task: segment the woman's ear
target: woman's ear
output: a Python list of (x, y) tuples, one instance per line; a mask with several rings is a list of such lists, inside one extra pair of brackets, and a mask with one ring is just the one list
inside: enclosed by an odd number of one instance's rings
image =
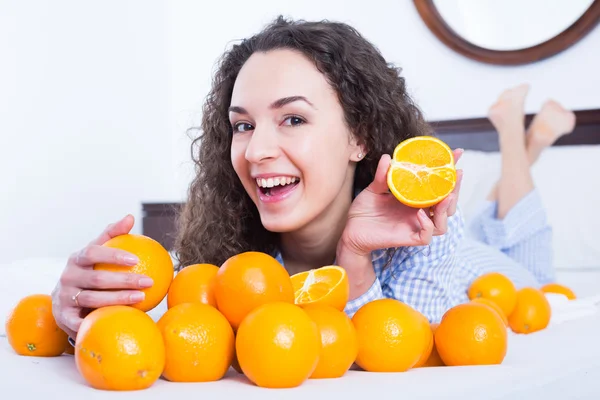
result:
[(359, 162), (363, 159), (364, 159), (367, 153), (366, 146), (362, 143), (355, 137), (353, 137), (352, 140), (351, 144), (353, 148), (352, 151), (351, 156), (351, 160), (355, 162)]
[(364, 159), (366, 154), (365, 153), (363, 149), (359, 147), (354, 153), (352, 157), (352, 160), (356, 162), (360, 162), (363, 158)]

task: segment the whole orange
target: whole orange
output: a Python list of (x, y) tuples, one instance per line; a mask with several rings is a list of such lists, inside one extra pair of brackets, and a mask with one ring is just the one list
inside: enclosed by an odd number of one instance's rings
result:
[[(422, 367), (432, 367), (443, 366), (445, 365), (440, 356), (437, 350), (437, 346), (435, 344), (435, 340), (433, 335), (432, 337), (432, 348), (430, 353), (428, 357), (424, 363), (423, 363)], [(435, 335), (439, 323), (431, 323), (432, 334)]]
[(482, 297), (493, 301), (499, 306), (507, 317), (511, 314), (516, 304), (516, 288), (510, 279), (501, 273), (493, 272), (479, 276), (472, 282), (468, 290), (468, 296), (470, 300)]
[(245, 252), (228, 258), (220, 268), (216, 276), (215, 293), (218, 308), (225, 316), (232, 326), (236, 330), (246, 315), (260, 305), (272, 302), (281, 302), (294, 303), (294, 292), (289, 274), (277, 260), (268, 254), (260, 252)]
[(69, 346), (67, 334), (58, 327), (52, 313), (52, 300), (50, 295), (42, 294), (33, 294), (23, 298), (16, 304), (7, 317), (5, 325), (6, 335), (8, 342), (16, 353), (23, 356), (51, 357), (61, 355)]
[(378, 299), (370, 302), (361, 307), (355, 314), (352, 320), (357, 332), (359, 347), (356, 364), (366, 371), (377, 372), (402, 372), (414, 367), (428, 347), (430, 343), (432, 333), (428, 320), (420, 313), (409, 305), (394, 299)]
[(498, 313), (488, 306), (480, 303), (468, 302), (449, 309), (443, 316), (434, 336), (435, 344), (440, 357), (447, 366), (482, 365), (501, 364), (507, 352), (507, 329)]
[(157, 325), (147, 314), (140, 310), (129, 306), (108, 306), (94, 310), (84, 318), (77, 336), (75, 350), (75, 358), (77, 369), (83, 377), (93, 388), (105, 390), (137, 390), (149, 388), (161, 375), (165, 364), (165, 347), (161, 333)]
[(237, 354), (235, 350), (235, 345), (234, 348), (234, 353), (231, 365), (237, 373), (243, 374), (243, 372), (239, 364), (238, 357), (237, 359)]
[(573, 300), (576, 299), (576, 296), (572, 289), (564, 285), (557, 283), (550, 283), (541, 287), (541, 291), (545, 293), (551, 293), (562, 294), (566, 296), (569, 300)]
[(175, 276), (169, 288), (167, 296), (167, 307), (171, 308), (179, 304), (191, 302), (197, 302), (217, 307), (215, 295), (215, 278), (219, 268), (211, 264), (195, 264), (186, 267), (179, 271)]
[(153, 281), (153, 286), (142, 290), (145, 294), (145, 299), (140, 302), (133, 305), (132, 306), (143, 311), (148, 311), (156, 307), (164, 298), (167, 294), (174, 275), (173, 263), (170, 255), (166, 249), (158, 242), (144, 235), (124, 234), (113, 238), (104, 243), (103, 246), (122, 249), (139, 257), (139, 263), (131, 267), (113, 264), (98, 263), (94, 267), (95, 270), (141, 274), (150, 277)]
[[(431, 333), (428, 343), (429, 343), (421, 355), (421, 356), (418, 361), (414, 366), (413, 368), (418, 368), (424, 366), (430, 359), (434, 350), (434, 337), (433, 335), (434, 333), (432, 325), (430, 325)], [(437, 350), (436, 353), (437, 355)]]
[(204, 382), (220, 380), (230, 367), (233, 358), (234, 348), (234, 333), (228, 321), (215, 307), (199, 303), (183, 303), (170, 308), (159, 320), (157, 324), (164, 338), (166, 354), (166, 361), (163, 376), (170, 381), (177, 382)]
[(510, 328), (516, 333), (522, 333), (527, 334), (539, 331), (545, 329), (549, 323), (551, 316), (551, 307), (544, 293), (538, 289), (530, 287), (520, 289), (517, 293), (517, 304), (513, 312), (508, 319)]
[(490, 307), (497, 312), (499, 316), (500, 316), (507, 327), (508, 327), (508, 319), (504, 312), (497, 303), (487, 298), (482, 297), (478, 297), (470, 301), (474, 302), (484, 304)]
[(321, 347), (321, 340), (317, 326), (303, 309), (296, 305), (286, 302), (274, 302), (259, 306), (248, 314), (239, 327), (236, 338), (236, 351), (239, 364), (246, 377), (258, 386), (269, 388), (288, 388), (300, 386), (314, 371), (318, 363)]
[(317, 367), (309, 378), (336, 378), (341, 377), (347, 372), (354, 362), (358, 353), (358, 340), (355, 328), (350, 318), (343, 312), (331, 306), (319, 305), (321, 306), (314, 305), (303, 308), (309, 317), (315, 322), (319, 330), (321, 339), (321, 350)]

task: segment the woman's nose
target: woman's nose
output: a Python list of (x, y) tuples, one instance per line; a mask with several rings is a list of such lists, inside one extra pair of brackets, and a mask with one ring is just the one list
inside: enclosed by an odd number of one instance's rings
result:
[(279, 147), (277, 139), (277, 134), (275, 128), (261, 127), (256, 127), (253, 132), (246, 150), (245, 157), (247, 160), (253, 163), (259, 163), (266, 160), (276, 158), (279, 154)]

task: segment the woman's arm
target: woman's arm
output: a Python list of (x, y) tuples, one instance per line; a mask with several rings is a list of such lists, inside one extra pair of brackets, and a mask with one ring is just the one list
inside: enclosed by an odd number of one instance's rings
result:
[(340, 244), (338, 264), (346, 269), (350, 283), (350, 299), (344, 311), (351, 316), (366, 303), (381, 298), (393, 298), (409, 304), (423, 314), (432, 322), (440, 320), (444, 312), (453, 305), (452, 296), (453, 277), (456, 269), (455, 252), (458, 244), (464, 234), (464, 222), (461, 214), (458, 210), (453, 216), (448, 218), (448, 230), (444, 235), (434, 236), (428, 246), (398, 248), (389, 263), (385, 254), (372, 260), (371, 255), (363, 256), (347, 251)]

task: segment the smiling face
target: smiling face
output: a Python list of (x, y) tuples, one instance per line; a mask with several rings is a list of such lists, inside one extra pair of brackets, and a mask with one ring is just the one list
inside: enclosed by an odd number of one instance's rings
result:
[(312, 62), (299, 53), (289, 50), (276, 50), (266, 53), (254, 53), (241, 69), (233, 90), (229, 115), (233, 131), (231, 158), (233, 166), (245, 189), (257, 207), (265, 229), (275, 232), (295, 232), (317, 220), (335, 222), (336, 216), (344, 216), (350, 203), (355, 164), (361, 151), (345, 123), (343, 111), (335, 92)]

